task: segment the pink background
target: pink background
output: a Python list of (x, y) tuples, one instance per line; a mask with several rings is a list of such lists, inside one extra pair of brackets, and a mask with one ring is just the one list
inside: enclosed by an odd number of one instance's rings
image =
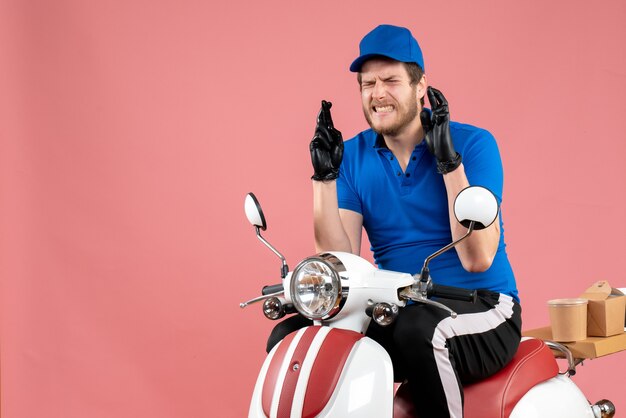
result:
[[(410, 26), (423, 48), (430, 82), (447, 94), (454, 119), (486, 127), (497, 137), (505, 166), (504, 218), (509, 254), (516, 273), (524, 309), (525, 329), (547, 324), (547, 299), (576, 296), (598, 279), (607, 279), (617, 287), (626, 287), (624, 271), (626, 116), (626, 3), (620, 0), (592, 3), (580, 1), (471, 2), (363, 1), (153, 1), (5, 0), (0, 3), (0, 199), (1, 414), (5, 418), (154, 417), (244, 417), (272, 322), (263, 319), (257, 306), (242, 312), (237, 303), (258, 294), (261, 285), (278, 282), (279, 262), (255, 237), (242, 212), (244, 193), (255, 191), (270, 223), (265, 237), (285, 253), (292, 266), (312, 252), (310, 165), (308, 146), (321, 98), (332, 100), (335, 123), (346, 139), (365, 127), (355, 77), (347, 71), (361, 37), (380, 22)], [(624, 383), (626, 352), (587, 362), (574, 379), (593, 402), (607, 397), (625, 412)]]

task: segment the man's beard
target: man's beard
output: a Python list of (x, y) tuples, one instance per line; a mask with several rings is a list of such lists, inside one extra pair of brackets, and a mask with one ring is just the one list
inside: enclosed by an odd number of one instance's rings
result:
[(369, 125), (376, 133), (393, 137), (399, 135), (407, 125), (409, 125), (418, 115), (418, 109), (417, 98), (412, 94), (412, 100), (405, 106), (401, 109), (396, 106), (396, 112), (398, 112), (399, 119), (394, 124), (378, 128), (374, 127), (367, 108), (363, 107), (364, 115)]

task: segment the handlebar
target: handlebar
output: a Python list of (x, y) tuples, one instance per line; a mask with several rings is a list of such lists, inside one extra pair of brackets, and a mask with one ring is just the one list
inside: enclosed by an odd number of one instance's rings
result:
[(268, 285), (264, 286), (262, 289), (262, 295), (266, 295), (275, 293), (280, 292), (284, 290), (283, 284), (281, 282), (280, 284)]
[(470, 302), (474, 303), (476, 302), (477, 294), (476, 290), (472, 290), (456, 287), (435, 284), (433, 283), (428, 289), (427, 293), (429, 298), (432, 297), (439, 297), (443, 298)]

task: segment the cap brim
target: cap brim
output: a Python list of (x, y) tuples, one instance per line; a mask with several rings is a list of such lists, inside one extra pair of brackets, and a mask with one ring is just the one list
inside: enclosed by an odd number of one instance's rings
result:
[(401, 62), (416, 62), (410, 58), (391, 55), (392, 54), (384, 54), (376, 53), (374, 54), (365, 54), (361, 56), (354, 60), (349, 69), (352, 72), (360, 72), (362, 65), (368, 60), (379, 57), (389, 58), (390, 59)]
[(349, 68), (351, 72), (359, 72), (364, 62), (368, 60), (376, 57), (380, 57), (393, 58), (386, 55), (378, 54), (367, 54), (360, 56), (356, 59), (352, 63)]

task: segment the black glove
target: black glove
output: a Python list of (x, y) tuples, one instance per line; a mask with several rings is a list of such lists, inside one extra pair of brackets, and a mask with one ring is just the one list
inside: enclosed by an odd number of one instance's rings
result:
[(420, 114), (421, 121), (425, 134), (425, 140), (430, 152), (434, 155), (437, 160), (438, 173), (445, 174), (455, 170), (461, 164), (462, 160), (460, 154), (455, 151), (449, 129), (449, 117), (448, 102), (440, 91), (432, 87), (428, 87), (427, 92), (431, 106), (432, 112), (430, 116), (426, 110), (422, 110)]
[(321, 108), (317, 118), (317, 123), (314, 136), (310, 144), (311, 159), (314, 170), (313, 180), (320, 181), (328, 181), (337, 179), (339, 175), (339, 169), (343, 156), (343, 141), (341, 132), (334, 128), (330, 110), (332, 103), (323, 100), (321, 103)]

